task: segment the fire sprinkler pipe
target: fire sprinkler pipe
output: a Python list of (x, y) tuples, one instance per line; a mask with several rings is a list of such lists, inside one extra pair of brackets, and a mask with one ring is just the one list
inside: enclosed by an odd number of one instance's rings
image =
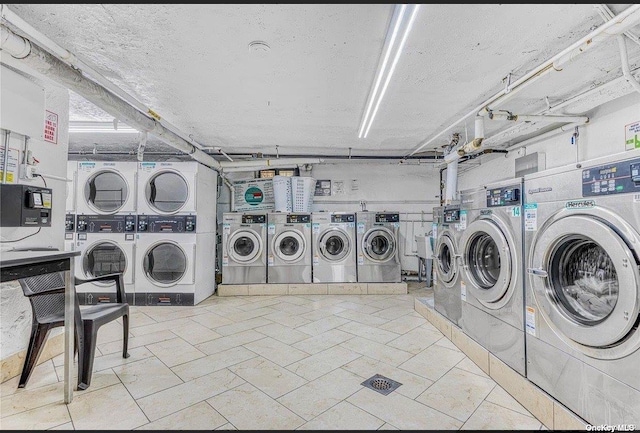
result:
[(625, 37), (624, 35), (618, 35), (617, 38), (621, 59), (623, 75), (636, 91), (640, 93), (640, 84), (635, 78), (632, 74), (630, 70), (627, 49)]
[(488, 114), (487, 118), (493, 120), (513, 121), (534, 122), (556, 122), (579, 123), (583, 124), (589, 122), (589, 117), (585, 116), (574, 116), (552, 115), (515, 115), (503, 112), (497, 112), (493, 111)]

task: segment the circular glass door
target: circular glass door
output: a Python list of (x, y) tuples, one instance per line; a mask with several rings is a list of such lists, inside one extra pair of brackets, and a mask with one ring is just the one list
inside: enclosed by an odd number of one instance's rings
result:
[[(640, 289), (640, 278), (637, 260), (621, 233), (631, 235), (635, 232), (622, 220), (610, 215), (602, 219), (586, 215), (573, 215), (562, 217), (562, 213), (557, 219), (552, 218), (550, 223), (543, 226), (533, 240), (529, 265), (529, 280), (533, 289), (533, 295), (541, 313), (562, 339), (578, 344), (577, 348), (588, 354), (595, 348), (605, 348), (610, 353), (617, 353), (626, 349), (611, 349), (615, 345), (629, 346), (629, 333), (638, 319), (640, 301), (638, 293)], [(635, 332), (636, 345), (640, 345), (640, 333)], [(633, 241), (637, 245), (640, 238)]]
[[(89, 278), (94, 278), (115, 273), (124, 273), (127, 269), (127, 259), (125, 254), (119, 246), (113, 242), (103, 241), (90, 246), (85, 252), (83, 256), (82, 265), (83, 273)], [(110, 282), (95, 282), (95, 284), (107, 286), (112, 285)]]
[(169, 214), (179, 211), (185, 204), (189, 196), (189, 191), (187, 183), (181, 175), (172, 171), (164, 171), (154, 175), (147, 183), (145, 187), (145, 196), (147, 201), (150, 206), (160, 213)]
[(171, 242), (161, 242), (150, 247), (144, 255), (143, 264), (144, 271), (147, 277), (155, 283), (159, 285), (167, 286), (175, 284), (184, 276), (187, 269), (187, 258), (184, 252), (180, 246)]
[(319, 249), (321, 254), (326, 260), (333, 261), (339, 261), (345, 258), (351, 250), (351, 245), (347, 235), (343, 230), (337, 229), (327, 229), (319, 238)]
[(248, 230), (240, 230), (231, 235), (228, 241), (228, 254), (232, 260), (238, 263), (247, 264), (257, 260), (263, 249), (262, 241), (258, 235), (254, 231)]
[(394, 257), (396, 249), (396, 244), (393, 233), (389, 229), (382, 227), (369, 230), (363, 238), (363, 250), (368, 259), (375, 262), (381, 263), (389, 261)]
[(279, 234), (274, 238), (273, 247), (276, 255), (282, 260), (290, 263), (299, 260), (303, 255), (306, 247), (304, 239), (300, 233), (296, 231), (286, 231)]
[(437, 259), (436, 262), (436, 271), (439, 280), (446, 284), (453, 282), (456, 276), (457, 270), (456, 256), (454, 244), (451, 234), (447, 232), (443, 232), (437, 239), (435, 250)]
[(104, 170), (96, 173), (89, 178), (85, 184), (84, 191), (84, 197), (88, 205), (101, 214), (111, 214), (116, 212), (122, 208), (128, 199), (129, 193), (129, 189), (126, 181), (119, 173), (109, 170)]
[(461, 237), (460, 242), (467, 286), (475, 298), (485, 306), (494, 309), (500, 308), (507, 303), (515, 289), (515, 278), (513, 278), (515, 257), (517, 247), (508, 232), (501, 229), (496, 221), (488, 218), (482, 218), (474, 221), (469, 225)]

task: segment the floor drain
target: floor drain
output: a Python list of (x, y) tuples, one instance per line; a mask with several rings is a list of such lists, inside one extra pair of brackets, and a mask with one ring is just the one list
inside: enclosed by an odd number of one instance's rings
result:
[(377, 374), (372, 377), (368, 379), (361, 383), (361, 385), (378, 392), (384, 395), (387, 395), (392, 392), (396, 389), (402, 384), (379, 374)]

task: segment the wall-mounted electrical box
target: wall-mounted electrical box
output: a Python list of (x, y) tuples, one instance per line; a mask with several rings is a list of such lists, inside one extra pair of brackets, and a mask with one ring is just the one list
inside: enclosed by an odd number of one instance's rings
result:
[(19, 184), (0, 184), (0, 226), (5, 227), (51, 227), (52, 189)]

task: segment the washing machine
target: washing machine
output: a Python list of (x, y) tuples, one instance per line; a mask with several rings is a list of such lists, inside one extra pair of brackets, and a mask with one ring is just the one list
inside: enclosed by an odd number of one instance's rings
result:
[(222, 278), (223, 284), (258, 284), (267, 282), (267, 213), (223, 213), (223, 227)]
[(77, 167), (76, 190), (76, 214), (90, 215), (135, 214), (136, 208), (136, 191), (137, 163), (131, 162), (78, 161)]
[(524, 227), (527, 275), (526, 296), (526, 328), (527, 378), (591, 424), (596, 425), (638, 424), (640, 418), (640, 150), (635, 150), (525, 176), (525, 191)]
[[(76, 242), (75, 249), (82, 253), (75, 258), (75, 277), (82, 279), (90, 279), (113, 273), (122, 273), (124, 281), (127, 301), (133, 305), (135, 289), (134, 284), (135, 262), (135, 241), (136, 219), (135, 215), (78, 215), (76, 222)], [(116, 286), (112, 283), (93, 282), (76, 286), (79, 302), (84, 305), (89, 305), (116, 301)]]
[(462, 312), (459, 325), (465, 333), (498, 358), (522, 375), (526, 375), (524, 328), (523, 248), (522, 233), (522, 177), (486, 185), (481, 188), (461, 192), (461, 214), (459, 247), (462, 269), (460, 287)]
[(137, 260), (136, 265), (136, 305), (157, 306), (161, 305), (192, 306), (212, 295), (215, 291), (215, 233), (197, 233), (197, 219), (195, 215), (138, 215), (136, 241)]
[(312, 217), (312, 246), (313, 250), (312, 269), (314, 283), (340, 283), (357, 282), (356, 247), (356, 238), (355, 227), (356, 217), (355, 213), (341, 212), (313, 212)]
[(433, 287), (434, 297), (434, 309), (458, 326), (461, 315), (460, 275), (458, 243), (460, 235), (459, 225), (460, 219), (460, 205), (452, 205), (437, 207), (433, 209), (434, 260), (435, 274)]
[(399, 257), (399, 212), (383, 212), (363, 211), (356, 214), (357, 226), (356, 240), (357, 262), (357, 282), (401, 282), (401, 265)]
[(312, 283), (312, 252), (311, 213), (284, 213), (276, 212), (267, 214), (267, 283)]

